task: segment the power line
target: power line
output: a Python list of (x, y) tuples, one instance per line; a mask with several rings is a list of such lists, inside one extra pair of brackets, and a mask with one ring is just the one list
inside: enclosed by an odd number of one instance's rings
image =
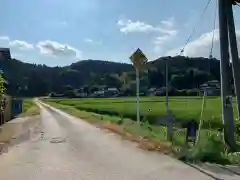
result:
[(203, 11), (194, 28), (193, 29), (193, 30), (186, 42), (183, 48), (180, 53), (181, 56), (184, 51), (187, 45), (192, 38), (192, 37), (195, 32), (198, 25), (202, 19), (212, 0), (208, 0), (207, 4), (203, 10)]

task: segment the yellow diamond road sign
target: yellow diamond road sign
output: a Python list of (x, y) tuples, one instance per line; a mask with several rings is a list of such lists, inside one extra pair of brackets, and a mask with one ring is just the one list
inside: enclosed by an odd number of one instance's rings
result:
[(147, 63), (148, 59), (147, 58), (142, 51), (138, 48), (133, 54), (130, 58), (133, 64), (136, 68), (143, 68), (143, 66)]

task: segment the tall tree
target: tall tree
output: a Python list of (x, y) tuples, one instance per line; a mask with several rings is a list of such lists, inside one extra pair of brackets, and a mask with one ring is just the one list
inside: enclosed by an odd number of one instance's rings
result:
[(3, 73), (1, 70), (0, 75), (0, 96), (2, 96), (5, 92), (6, 89), (4, 85), (5, 83), (5, 81), (3, 77)]

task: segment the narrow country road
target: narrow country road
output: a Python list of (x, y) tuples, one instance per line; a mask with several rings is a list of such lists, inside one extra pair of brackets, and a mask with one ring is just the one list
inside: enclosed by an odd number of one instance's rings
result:
[(53, 108), (44, 105), (40, 105), (41, 109), (41, 133), (37, 136), (12, 148), (9, 152), (5, 153), (0, 156), (0, 179), (3, 180), (89, 180), (178, 180), (209, 180), (213, 179), (197, 170), (167, 156), (156, 153), (146, 152), (137, 148), (133, 143), (122, 140), (117, 136), (113, 134), (105, 132), (85, 122)]

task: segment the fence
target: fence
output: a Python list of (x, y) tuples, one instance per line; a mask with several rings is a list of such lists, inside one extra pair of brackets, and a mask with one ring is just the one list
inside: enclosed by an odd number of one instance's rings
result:
[(1, 125), (13, 119), (14, 117), (22, 112), (22, 100), (20, 99), (15, 99), (8, 95), (4, 95), (4, 96), (0, 98), (0, 125)]

